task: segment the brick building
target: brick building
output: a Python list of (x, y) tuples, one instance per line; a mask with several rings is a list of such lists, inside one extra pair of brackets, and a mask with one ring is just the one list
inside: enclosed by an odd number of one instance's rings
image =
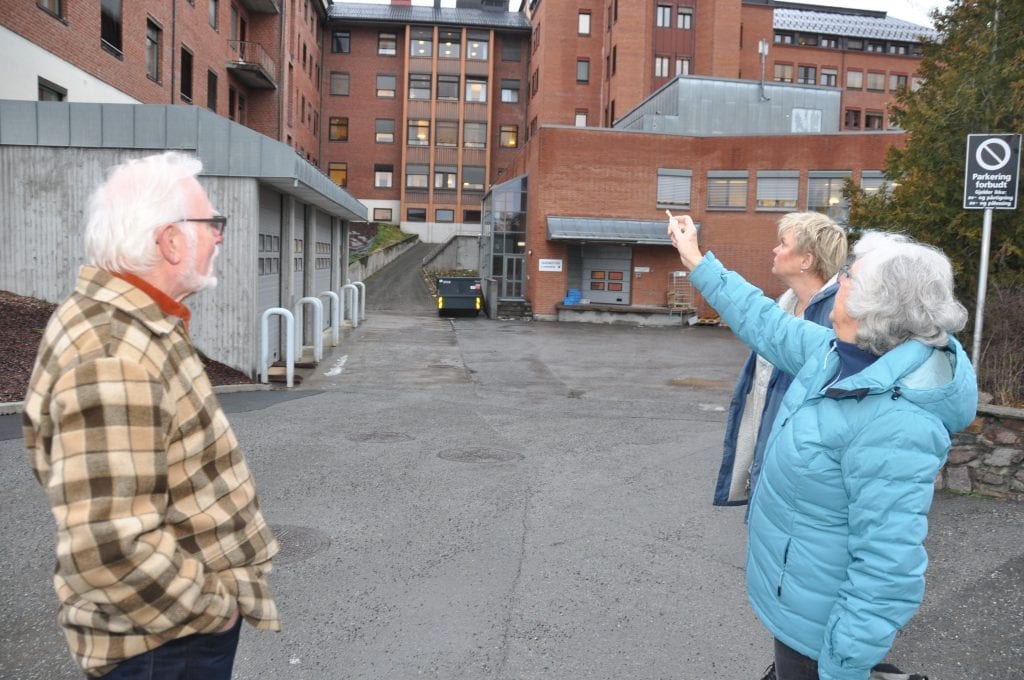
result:
[(0, 87), (0, 99), (29, 99), (89, 102), (161, 104), (195, 104), (291, 146), (304, 158), (318, 166), (320, 155), (319, 113), (321, 86), (321, 51), (328, 0), (131, 0), (29, 0), (7, 3), (0, 17), (0, 52), (8, 69)]

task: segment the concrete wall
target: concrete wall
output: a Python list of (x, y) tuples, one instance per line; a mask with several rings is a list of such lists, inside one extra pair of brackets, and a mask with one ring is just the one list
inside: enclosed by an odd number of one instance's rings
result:
[(429, 269), (467, 269), (480, 270), (480, 236), (456, 235), (451, 238), (444, 244), (437, 248), (424, 259), (423, 267)]

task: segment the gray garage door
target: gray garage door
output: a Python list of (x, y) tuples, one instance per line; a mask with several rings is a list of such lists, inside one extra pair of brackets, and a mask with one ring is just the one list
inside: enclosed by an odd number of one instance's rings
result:
[[(261, 318), (266, 309), (280, 306), (281, 298), (281, 221), (282, 195), (261, 186), (259, 197), (258, 292), (258, 313)], [(281, 346), (283, 338), (281, 317), (275, 316), (270, 319), (269, 330), (269, 347), (272, 360), (277, 362), (283, 355)]]
[(630, 305), (631, 248), (616, 246), (583, 246), (583, 264), (582, 295), (593, 303)]

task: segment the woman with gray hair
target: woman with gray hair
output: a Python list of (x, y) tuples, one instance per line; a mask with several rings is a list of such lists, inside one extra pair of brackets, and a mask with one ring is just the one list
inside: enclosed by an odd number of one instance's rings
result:
[[(836, 274), (847, 258), (846, 232), (827, 215), (815, 212), (795, 212), (783, 215), (778, 225), (778, 242), (773, 251), (772, 273), (785, 283), (787, 289), (777, 300), (779, 307), (788, 313), (831, 328), (830, 317), (837, 289)], [(730, 404), (724, 441), (722, 461), (713, 496), (713, 504), (727, 506), (747, 504), (760, 472), (766, 440), (784, 394), (794, 378), (757, 353), (751, 352), (740, 372)]]
[(939, 250), (892, 234), (866, 234), (854, 248), (855, 260), (841, 269), (830, 329), (790, 316), (739, 275), (724, 268), (712, 253), (701, 254), (692, 220), (685, 216), (669, 220), (668, 232), (684, 266), (692, 271), (691, 282), (746, 344), (795, 378), (785, 395), (768, 437), (762, 473), (750, 503), (746, 577), (748, 595), (756, 614), (775, 638), (775, 676), (779, 680), (867, 680), (890, 648), (896, 633), (910, 620), (923, 598), (927, 557), (924, 545), (935, 480), (951, 447), (951, 436), (974, 420), (977, 401), (976, 375), (960, 344), (951, 335), (966, 324), (966, 310), (954, 299), (951, 263)]

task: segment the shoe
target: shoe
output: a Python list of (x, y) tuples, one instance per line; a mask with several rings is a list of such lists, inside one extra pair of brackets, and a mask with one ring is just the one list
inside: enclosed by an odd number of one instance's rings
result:
[(917, 674), (910, 674), (904, 673), (898, 668), (891, 664), (878, 664), (872, 670), (870, 680), (928, 680), (928, 676)]
[(760, 680), (776, 680), (775, 666), (772, 662), (765, 670)]

